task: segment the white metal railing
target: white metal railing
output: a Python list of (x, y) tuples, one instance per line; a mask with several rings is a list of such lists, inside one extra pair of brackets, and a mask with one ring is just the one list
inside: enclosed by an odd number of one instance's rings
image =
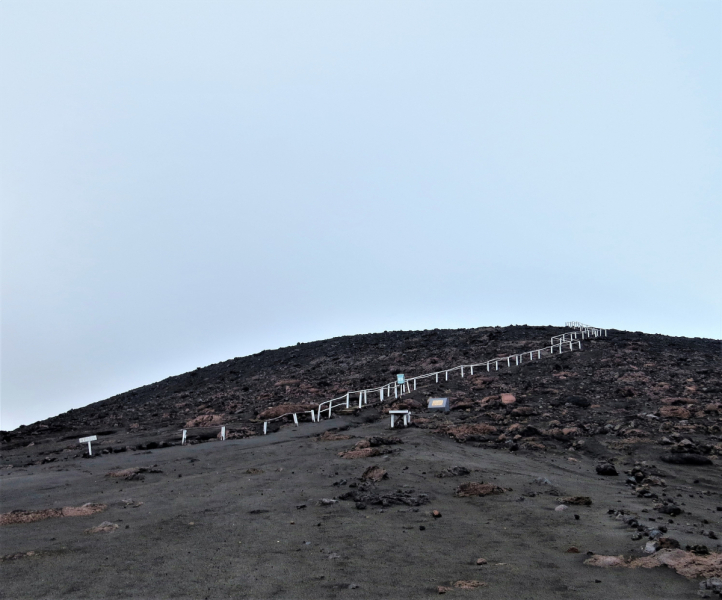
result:
[[(474, 375), (474, 369), (499, 370), (499, 365), (508, 367), (521, 365), (528, 354), (528, 360), (540, 359), (544, 353), (553, 354), (557, 351), (561, 353), (568, 347), (568, 351), (573, 351), (575, 347), (581, 351), (581, 339), (606, 335), (608, 331), (574, 322), (565, 325), (581, 329), (553, 337), (550, 345), (543, 348), (497, 358), (478, 363), (459, 366), (421, 375), (408, 379), (402, 385), (395, 382), (388, 383), (372, 388), (350, 391), (344, 395), (319, 403), (314, 420), (320, 421), (325, 415), (329, 419), (333, 413), (333, 409), (357, 407), (361, 408), (383, 402), (393, 394), (395, 399), (404, 394), (417, 389), (418, 382), (433, 377), (438, 384), (439, 376), (443, 374), (444, 380), (448, 380), (449, 374), (458, 371), (463, 378), (467, 369), (470, 375)], [(369, 393), (378, 394), (378, 402), (369, 402)], [(270, 420), (264, 423), (264, 434), (267, 430), (267, 424)]]
[(580, 339), (582, 340), (587, 338), (607, 336), (607, 330), (594, 327), (574, 321), (572, 322), (567, 322), (564, 326), (573, 327), (579, 331), (568, 332), (552, 337), (551, 342), (552, 345), (562, 342), (566, 342)]

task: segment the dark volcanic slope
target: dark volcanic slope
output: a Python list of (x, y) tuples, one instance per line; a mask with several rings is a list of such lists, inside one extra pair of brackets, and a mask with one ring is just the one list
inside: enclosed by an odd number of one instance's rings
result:
[[(342, 337), (264, 352), (211, 365), (109, 398), (1, 435), (4, 450), (34, 442), (70, 440), (82, 434), (163, 433), (167, 437), (182, 426), (226, 424), (236, 427), (236, 438), (259, 433), (258, 415), (271, 407), (287, 404), (314, 404), (345, 392), (390, 381), (397, 372), (414, 375), (546, 346), (550, 337), (568, 328), (512, 326), (457, 330), (394, 332)], [(720, 434), (718, 415), (722, 386), (719, 341), (661, 336), (610, 330), (607, 338), (585, 341), (584, 350), (470, 378), (450, 377), (450, 381), (424, 387), (404, 399), (423, 401), (431, 395), (444, 394), (472, 413), (463, 417), (471, 421), (488, 421), (494, 402), (479, 403), (482, 399), (504, 392), (516, 394), (518, 404), (528, 405), (527, 413), (552, 409), (559, 426), (583, 424), (581, 433), (589, 435), (611, 432), (619, 435), (633, 429), (651, 433), (683, 418), (691, 431), (707, 434)], [(532, 414), (510, 414), (491, 414), (491, 421), (527, 420)], [(637, 418), (638, 412), (662, 418)], [(577, 395), (576, 405), (567, 402)]]
[[(382, 598), (481, 597), (554, 600), (649, 598), (717, 597), (722, 569), (722, 473), (722, 372), (718, 341), (677, 338), (609, 330), (609, 337), (583, 341), (583, 350), (552, 355), (512, 368), (427, 383), (403, 398), (317, 423), (272, 422), (271, 435), (260, 435), (261, 421), (286, 406), (314, 404), (349, 390), (382, 384), (399, 371), (411, 376), (543, 347), (564, 328), (518, 326), (449, 331), (399, 332), (338, 338), (235, 359), (162, 381), (3, 435), (0, 475), (0, 599), (39, 598)], [(384, 413), (394, 406), (412, 407), (415, 427), (391, 430)], [(449, 396), (453, 405), (449, 415), (425, 411), (428, 396)], [(98, 434), (91, 461), (77, 437)], [(222, 423), (237, 440), (198, 444), (215, 438)], [(190, 445), (180, 446), (179, 427), (189, 427)]]

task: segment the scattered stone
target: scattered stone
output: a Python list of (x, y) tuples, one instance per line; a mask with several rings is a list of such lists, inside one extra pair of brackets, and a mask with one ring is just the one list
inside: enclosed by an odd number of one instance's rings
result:
[(75, 508), (71, 506), (58, 509), (48, 509), (36, 511), (31, 511), (17, 510), (7, 513), (0, 514), (0, 526), (22, 523), (32, 523), (50, 518), (88, 516), (104, 511), (108, 506), (104, 504), (91, 503), (87, 503)]
[(144, 479), (140, 475), (144, 473), (162, 473), (162, 470), (154, 467), (134, 467), (130, 468), (108, 472), (105, 477), (118, 478), (128, 480), (140, 480)]
[(470, 470), (468, 468), (461, 466), (456, 466), (445, 469), (436, 475), (437, 477), (441, 478), (450, 477), (465, 476), (470, 474)]
[(595, 555), (583, 562), (587, 565), (601, 567), (655, 568), (661, 566), (665, 566), (690, 579), (702, 577), (709, 578), (722, 577), (722, 554), (718, 553), (699, 555), (692, 552), (679, 549), (670, 550), (664, 549), (656, 552), (650, 556), (636, 559), (625, 560), (623, 556), (611, 556)]
[(437, 592), (440, 594), (444, 594), (450, 591), (452, 591), (453, 588), (444, 586), (437, 586)]
[(329, 498), (323, 498), (317, 503), (321, 506), (327, 506), (332, 505), (337, 503), (338, 501), (337, 499)]
[(568, 509), (569, 508), (565, 505), (562, 504), (557, 506), (554, 508), (555, 512), (562, 512)]
[(571, 496), (569, 497), (558, 497), (556, 500), (562, 504), (571, 505), (577, 505), (588, 506), (592, 505), (592, 501), (590, 497), (582, 496)]
[(104, 521), (99, 525), (86, 530), (85, 532), (89, 534), (102, 533), (111, 533), (120, 527), (116, 524), (108, 521)]
[(501, 494), (512, 490), (509, 488), (505, 488), (492, 484), (480, 482), (467, 482), (462, 484), (456, 489), (455, 494), (458, 497), (462, 497), (483, 496)]
[(246, 474), (253, 475), (261, 474), (265, 472), (261, 469), (255, 468), (250, 468), (243, 472)]
[(464, 580), (460, 580), (453, 583), (454, 587), (461, 589), (475, 589), (481, 587), (488, 585), (484, 582), (474, 580), (470, 580), (466, 581)]
[(433, 510), (431, 513), (432, 517), (436, 519), (441, 518), (442, 516), (441, 512), (437, 510)]
[(326, 431), (319, 435), (314, 438), (317, 441), (339, 441), (351, 439), (353, 436), (349, 435), (345, 435), (331, 432), (332, 431)]
[(339, 500), (356, 502), (357, 509), (361, 503), (364, 508), (368, 505), (378, 505), (385, 507), (396, 505), (418, 506), (426, 504), (430, 501), (428, 495), (423, 493), (416, 494), (413, 489), (400, 489), (395, 492), (381, 492), (375, 489), (375, 486), (369, 482), (361, 482), (358, 487), (339, 496)]
[(476, 560), (476, 564), (479, 565), (484, 565), (488, 563), (487, 559), (483, 558), (479, 558)]
[(378, 482), (384, 479), (388, 479), (388, 474), (386, 470), (383, 469), (377, 465), (375, 465), (367, 468), (361, 476), (361, 480), (367, 481)]
[(610, 463), (603, 463), (596, 466), (596, 470), (597, 474), (605, 476), (617, 476), (618, 473), (614, 465)]
[(566, 551), (566, 553), (580, 553), (580, 549), (575, 546), (570, 546)]
[(705, 465), (712, 465), (713, 463), (711, 459), (706, 456), (696, 454), (683, 453), (664, 455), (660, 457), (662, 461), (669, 464), (702, 466)]

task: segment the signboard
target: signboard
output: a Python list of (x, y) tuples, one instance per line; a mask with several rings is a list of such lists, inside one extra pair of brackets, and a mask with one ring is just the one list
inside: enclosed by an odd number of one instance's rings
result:
[(447, 412), (450, 410), (449, 402), (448, 398), (429, 398), (427, 409)]
[(79, 443), (87, 443), (88, 445), (88, 452), (89, 456), (92, 456), (92, 451), (91, 442), (97, 440), (97, 435), (92, 435), (94, 436), (89, 436), (82, 438), (79, 439)]
[(405, 382), (405, 378), (404, 374), (397, 374), (397, 384), (399, 385), (403, 385)]

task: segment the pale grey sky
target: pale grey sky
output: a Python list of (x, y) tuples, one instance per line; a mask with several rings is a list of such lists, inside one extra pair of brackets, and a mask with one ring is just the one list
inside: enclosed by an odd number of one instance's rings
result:
[(109, 1), (4, 0), (0, 5), (0, 193), (2, 197), (2, 429), (11, 429), (199, 366), (271, 348), (340, 335), (388, 330), (519, 324), (562, 324), (570, 318), (601, 326), (687, 336), (721, 337), (721, 14), (719, 1), (388, 1)]

